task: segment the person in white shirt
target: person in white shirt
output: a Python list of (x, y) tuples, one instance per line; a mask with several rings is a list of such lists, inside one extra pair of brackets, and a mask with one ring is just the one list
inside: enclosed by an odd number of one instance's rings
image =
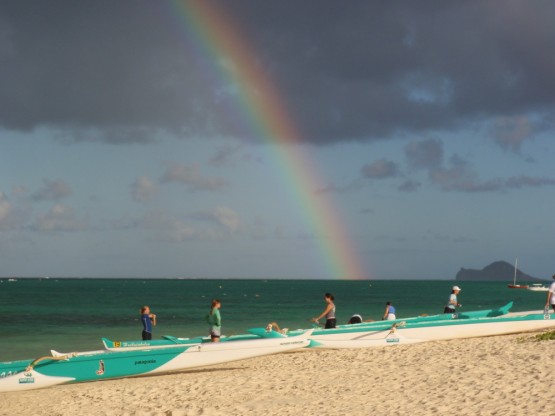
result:
[(455, 313), (455, 308), (458, 307), (462, 306), (462, 305), (458, 303), (457, 297), (458, 293), (462, 290), (457, 286), (453, 286), (452, 289), (448, 302), (444, 309), (444, 313)]

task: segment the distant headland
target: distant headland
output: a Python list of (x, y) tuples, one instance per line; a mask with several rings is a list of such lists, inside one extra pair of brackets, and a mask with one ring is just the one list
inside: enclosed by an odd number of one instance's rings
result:
[[(515, 274), (514, 267), (515, 266), (505, 261), (496, 261), (480, 270), (474, 269), (469, 269), (461, 268), (456, 275), (456, 281), (497, 281), (512, 282)], [(523, 272), (517, 268), (516, 277), (517, 283), (524, 282), (545, 282), (546, 280), (531, 276)]]

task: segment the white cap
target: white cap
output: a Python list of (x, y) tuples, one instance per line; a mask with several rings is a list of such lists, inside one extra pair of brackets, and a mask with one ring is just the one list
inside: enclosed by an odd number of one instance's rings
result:
[(456, 290), (460, 291), (461, 290), (458, 286), (454, 286), (453, 285), (452, 290)]

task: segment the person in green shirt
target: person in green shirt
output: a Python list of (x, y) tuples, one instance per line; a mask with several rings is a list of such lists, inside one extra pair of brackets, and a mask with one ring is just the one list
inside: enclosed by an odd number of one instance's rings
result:
[(221, 335), (221, 317), (219, 309), (221, 308), (221, 302), (217, 299), (213, 299), (212, 302), (210, 311), (206, 318), (207, 321), (210, 326), (210, 336), (212, 342), (219, 342)]

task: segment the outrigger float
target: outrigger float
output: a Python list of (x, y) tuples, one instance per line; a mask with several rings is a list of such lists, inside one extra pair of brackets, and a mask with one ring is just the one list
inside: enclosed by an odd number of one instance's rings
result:
[(146, 348), (132, 350), (110, 351), (104, 350), (84, 352), (60, 353), (53, 351), (51, 356), (46, 356), (31, 360), (25, 360), (0, 363), (0, 392), (36, 389), (62, 384), (156, 374), (235, 361), (299, 349), (310, 345), (309, 337), (313, 330), (308, 330), (299, 334), (282, 338), (261, 338), (219, 343), (193, 343), (185, 345), (176, 345), (162, 349)]

